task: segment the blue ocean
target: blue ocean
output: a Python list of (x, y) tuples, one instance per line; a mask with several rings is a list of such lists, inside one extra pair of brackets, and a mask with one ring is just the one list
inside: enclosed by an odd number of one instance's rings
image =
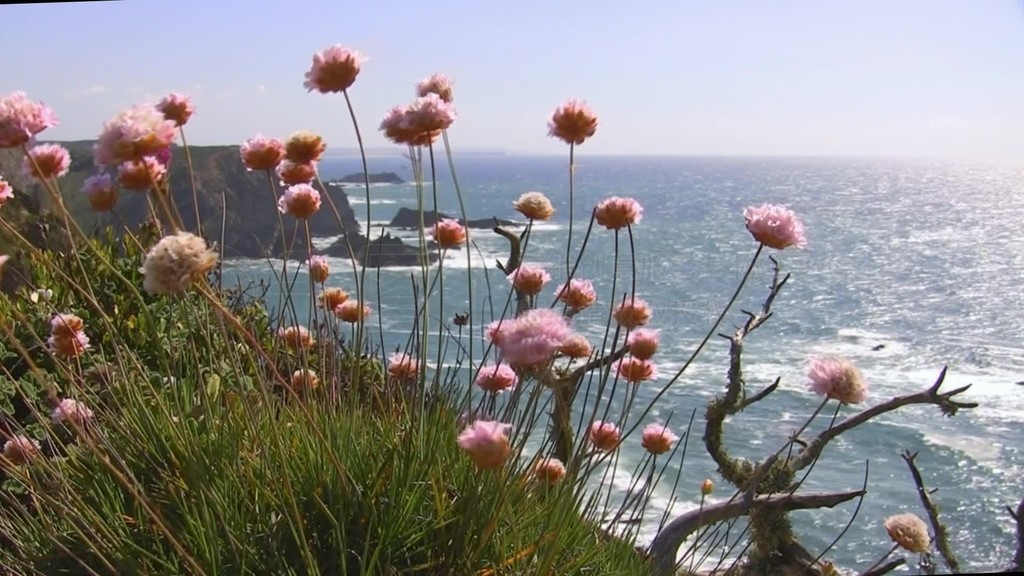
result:
[[(673, 377), (707, 332), (741, 278), (757, 247), (742, 220), (743, 207), (767, 202), (787, 205), (804, 219), (808, 242), (806, 250), (766, 251), (719, 332), (732, 333), (745, 319), (740, 309), (757, 310), (771, 283), (770, 253), (792, 277), (774, 304), (775, 315), (745, 341), (745, 376), (750, 394), (781, 378), (777, 392), (726, 421), (726, 444), (733, 454), (759, 459), (773, 453), (819, 405), (821, 399), (808, 390), (807, 364), (815, 354), (842, 354), (856, 363), (871, 386), (867, 406), (929, 387), (947, 365), (946, 388), (972, 384), (963, 399), (981, 404), (947, 419), (934, 405), (909, 406), (883, 416), (832, 441), (809, 476), (803, 490), (859, 490), (869, 461), (868, 494), (842, 542), (825, 556), (843, 567), (864, 570), (892, 546), (882, 524), (888, 515), (909, 511), (924, 517), (910, 473), (899, 454), (905, 449), (920, 453), (916, 461), (948, 527), (951, 544), (967, 571), (1002, 570), (1015, 550), (1014, 524), (1004, 509), (1024, 498), (1024, 426), (1024, 286), (1024, 240), (1019, 221), (1024, 212), (1024, 169), (915, 160), (777, 158), (590, 157), (583, 146), (576, 160), (572, 258), (576, 258), (592, 209), (603, 197), (633, 196), (646, 208), (632, 238), (620, 234), (617, 251), (614, 232), (595, 227), (575, 276), (594, 280), (600, 303), (574, 318), (574, 328), (600, 344), (610, 302), (628, 291), (634, 273), (637, 294), (654, 308), (652, 327), (661, 331), (657, 381), (641, 385), (635, 415)], [(565, 247), (569, 232), (568, 157), (494, 156), (455, 157), (456, 171), (469, 218), (518, 218), (511, 204), (524, 191), (546, 192), (558, 209), (553, 219), (532, 229), (525, 261), (546, 265), (552, 276), (545, 297), (565, 278)], [(678, 486), (672, 491), (675, 463), (655, 493), (654, 505), (678, 514), (699, 506), (701, 481), (709, 477), (718, 485), (710, 502), (733, 496), (700, 443), (706, 403), (726, 388), (728, 341), (714, 336), (700, 356), (658, 402), (642, 423), (667, 420), (681, 434), (693, 410), (697, 415)], [(476, 328), (501, 314), (510, 285), (493, 264), (508, 257), (508, 241), (485, 229), (470, 231), (474, 249), (450, 252), (444, 263), (443, 310), (436, 298), (429, 306), (436, 335), (436, 314), (473, 313)], [(367, 299), (374, 303), (369, 335), (390, 350), (404, 345), (413, 321), (412, 282), (420, 277), (418, 267), (366, 271)], [(415, 185), (373, 185), (368, 206), (363, 187), (347, 188), (356, 217), (378, 234), (400, 207), (417, 207)], [(856, 501), (831, 509), (791, 514), (803, 544), (814, 554), (828, 546), (851, 518)], [(447, 163), (437, 160), (437, 209), (458, 216), (459, 208)], [(271, 278), (267, 261), (233, 260), (225, 267), (240, 281)], [(616, 486), (625, 491), (630, 485), (629, 472), (642, 455), (638, 437), (624, 447)], [(331, 158), (319, 165), (324, 180), (363, 170), (358, 158)], [(412, 181), (408, 160), (396, 155), (369, 158), (369, 171), (392, 171)], [(347, 259), (332, 259), (329, 285), (355, 290), (354, 272)], [(811, 425), (810, 433), (827, 427), (834, 414), (834, 402)], [(309, 294), (308, 278), (301, 268), (294, 294)], [(650, 540), (658, 520), (653, 514), (641, 531), (641, 540)], [(466, 278), (473, 268), (473, 311), (469, 306)], [(418, 232), (389, 230), (415, 245)], [(856, 412), (856, 407), (842, 407), (839, 420)], [(427, 184), (426, 207), (433, 210), (432, 189)], [(334, 238), (317, 238), (314, 246), (330, 245)], [(305, 307), (308, 297), (297, 296), (294, 304)]]

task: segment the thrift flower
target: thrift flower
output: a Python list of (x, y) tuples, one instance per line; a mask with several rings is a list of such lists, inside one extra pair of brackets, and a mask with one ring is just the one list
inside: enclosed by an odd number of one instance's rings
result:
[(62, 399), (52, 413), (52, 418), (55, 423), (83, 427), (87, 425), (91, 420), (93, 416), (93, 411), (80, 402), (73, 399)]
[(397, 107), (390, 110), (381, 123), (379, 129), (384, 132), (385, 136), (397, 144), (412, 146), (426, 146), (430, 144), (457, 119), (454, 107), (440, 98), (437, 94), (430, 93), (425, 96), (418, 98), (411, 104), (404, 108)]
[(62, 146), (55, 144), (43, 144), (34, 146), (23, 160), (23, 174), (40, 182), (53, 178), (61, 178), (69, 172), (71, 160), (69, 151)]
[(642, 360), (648, 360), (656, 353), (659, 343), (659, 332), (655, 330), (645, 329), (639, 329), (631, 332), (627, 338), (626, 344), (631, 355), (636, 358)]
[(566, 470), (565, 466), (559, 459), (552, 457), (548, 457), (535, 462), (531, 470), (531, 475), (537, 480), (550, 486), (554, 486), (566, 476)]
[(127, 189), (146, 192), (166, 179), (166, 166), (160, 162), (153, 156), (147, 156), (138, 161), (123, 162), (118, 168), (118, 181), (122, 187)]
[(533, 220), (539, 220), (544, 221), (549, 219), (554, 214), (555, 210), (551, 202), (543, 193), (537, 192), (526, 192), (519, 197), (513, 204), (514, 208), (527, 218)]
[(518, 384), (518, 378), (515, 372), (509, 365), (503, 363), (498, 365), (490, 364), (486, 364), (481, 367), (474, 382), (478, 387), (485, 391), (497, 393), (512, 389)]
[(569, 282), (567, 287), (565, 284), (560, 285), (555, 291), (557, 298), (561, 301), (566, 304), (568, 308), (574, 312), (578, 312), (592, 305), (596, 302), (597, 298), (596, 292), (593, 284), (590, 280), (573, 278)]
[(617, 323), (624, 328), (629, 329), (635, 329), (648, 323), (652, 316), (652, 311), (646, 302), (639, 298), (634, 297), (623, 301), (613, 312), (613, 316)]
[(548, 363), (554, 357), (571, 333), (567, 318), (550, 309), (543, 308), (530, 310), (508, 324), (507, 330), (502, 325), (502, 342), (499, 346), (505, 358), (510, 364), (531, 366)]
[(2, 451), (2, 457), (13, 465), (18, 466), (29, 463), (34, 458), (40, 456), (40, 447), (38, 442), (23, 435), (18, 435), (12, 437), (4, 443)]
[(315, 389), (319, 387), (319, 379), (317, 375), (314, 371), (306, 369), (302, 369), (294, 371), (289, 380), (290, 387), (295, 391)]
[(838, 400), (844, 404), (858, 404), (864, 401), (868, 395), (867, 385), (858, 369), (847, 359), (840, 357), (824, 357), (812, 359), (808, 375), (811, 381), (811, 389), (817, 394)]
[(714, 487), (714, 482), (709, 478), (707, 478), (702, 482), (700, 490), (702, 495), (706, 496), (710, 495), (713, 491)]
[(52, 353), (62, 358), (74, 358), (83, 354), (89, 347), (89, 339), (84, 332), (84, 321), (75, 314), (57, 314), (51, 318), (51, 334), (47, 341), (48, 346)]
[(165, 119), (162, 113), (152, 106), (140, 104), (119, 113), (105, 124), (96, 144), (93, 148), (95, 163), (100, 166), (110, 166), (124, 162), (141, 160), (145, 157), (155, 154), (171, 145), (175, 136), (175, 125), (173, 121)]
[(433, 238), (440, 248), (445, 249), (455, 248), (465, 243), (467, 238), (467, 233), (465, 228), (459, 221), (452, 219), (442, 219), (435, 223), (433, 234)]
[(320, 135), (307, 131), (297, 131), (290, 136), (284, 143), (285, 149), (285, 158), (299, 164), (312, 164), (319, 161), (326, 149), (326, 145)]
[(765, 204), (759, 207), (752, 206), (745, 209), (743, 213), (747, 229), (757, 241), (768, 247), (780, 250), (793, 246), (803, 249), (806, 245), (804, 226), (796, 214), (784, 206)]
[(319, 255), (315, 255), (310, 257), (307, 263), (309, 270), (311, 281), (318, 283), (322, 283), (326, 281), (329, 276), (329, 265), (325, 257)]
[(185, 291), (194, 283), (204, 278), (216, 265), (218, 258), (217, 253), (208, 248), (205, 239), (188, 232), (181, 231), (164, 237), (149, 250), (140, 269), (144, 277), (143, 289), (150, 294), (176, 294)]
[(24, 91), (16, 91), (0, 98), (0, 148), (15, 148), (26, 144), (37, 134), (49, 127), (53, 127), (59, 125), (57, 119), (52, 110), (40, 102), (30, 100)]
[(417, 96), (423, 97), (429, 94), (435, 94), (443, 101), (449, 104), (453, 102), (452, 81), (446, 76), (440, 73), (436, 73), (428, 77), (418, 83), (416, 88)]
[(304, 87), (310, 92), (315, 90), (321, 93), (343, 92), (353, 84), (360, 71), (361, 64), (368, 60), (362, 53), (338, 45), (334, 45), (314, 54), (311, 68), (305, 75)]
[(1, 206), (14, 197), (13, 191), (13, 187), (7, 181), (0, 179), (0, 206)]
[(243, 162), (248, 170), (270, 170), (276, 168), (284, 158), (285, 154), (284, 144), (279, 139), (264, 137), (261, 133), (248, 139), (241, 145), (240, 151)]
[(352, 323), (356, 323), (370, 315), (371, 311), (369, 306), (364, 304), (360, 309), (358, 300), (350, 299), (337, 306), (334, 310), (335, 315), (344, 322)]
[(504, 341), (505, 334), (514, 321), (510, 319), (499, 319), (488, 324), (485, 329), (485, 337), (496, 346), (501, 346)]
[(389, 378), (395, 382), (413, 382), (418, 379), (420, 371), (420, 362), (414, 358), (405, 353), (394, 353), (389, 356), (387, 370)]
[(321, 205), (321, 199), (319, 191), (307, 184), (296, 184), (288, 188), (278, 201), (278, 206), (281, 213), (289, 214), (300, 219), (307, 219), (319, 210)]
[(333, 312), (339, 306), (349, 299), (348, 293), (342, 290), (341, 288), (325, 288), (319, 297), (321, 305), (324, 309)]
[(913, 513), (905, 513), (891, 516), (885, 520), (884, 525), (889, 536), (896, 544), (910, 552), (917, 553), (926, 553), (930, 546), (930, 537), (928, 529), (923, 520)]
[(476, 420), (459, 434), (457, 442), (460, 447), (467, 452), (479, 469), (486, 470), (493, 470), (501, 468), (509, 456), (511, 449), (507, 434), (512, 425), (497, 422)]
[(283, 341), (288, 348), (292, 350), (309, 349), (316, 343), (312, 334), (305, 326), (291, 326), (287, 327), (278, 327), (277, 336)]
[(631, 357), (628, 357), (616, 362), (615, 367), (618, 375), (626, 381), (632, 384), (637, 384), (641, 382), (657, 378), (658, 374), (656, 367), (650, 360), (643, 360)]
[(276, 171), (283, 184), (288, 186), (302, 184), (308, 184), (312, 183), (316, 176), (316, 165), (313, 163), (297, 163), (289, 160), (285, 160), (277, 166)]
[(550, 281), (551, 277), (542, 267), (528, 264), (521, 264), (518, 268), (508, 275), (507, 277), (517, 291), (527, 296), (534, 296), (540, 293), (546, 283)]
[(194, 107), (189, 97), (183, 94), (177, 93), (171, 93), (163, 98), (156, 107), (164, 116), (164, 118), (175, 123), (179, 127), (185, 125), (194, 113)]
[(555, 137), (569, 144), (579, 145), (595, 134), (598, 123), (597, 118), (585, 103), (581, 101), (570, 99), (556, 109), (548, 122), (549, 136)]
[(87, 197), (92, 208), (97, 211), (102, 212), (111, 211), (116, 204), (118, 199), (118, 191), (110, 175), (105, 173), (91, 176), (86, 179), (81, 190)]
[(619, 444), (621, 440), (621, 433), (619, 427), (610, 422), (596, 421), (590, 425), (588, 432), (588, 439), (597, 449), (605, 452), (609, 452), (615, 449)]
[(559, 353), (571, 359), (580, 359), (589, 358), (592, 353), (592, 347), (583, 334), (575, 333), (568, 337), (559, 348)]
[(679, 439), (668, 427), (661, 424), (653, 423), (645, 427), (642, 434), (642, 446), (650, 453), (654, 455), (659, 455), (671, 450), (672, 444)]
[(595, 209), (595, 218), (598, 224), (610, 229), (616, 230), (633, 225), (641, 221), (643, 213), (643, 208), (637, 201), (631, 198), (611, 197), (600, 202)]

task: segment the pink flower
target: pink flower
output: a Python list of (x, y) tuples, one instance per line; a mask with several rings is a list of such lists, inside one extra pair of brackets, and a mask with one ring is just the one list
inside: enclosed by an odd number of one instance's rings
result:
[(364, 303), (361, 308), (357, 299), (348, 299), (336, 307), (334, 310), (335, 315), (342, 321), (354, 324), (367, 317), (371, 314), (371, 310), (369, 306)]
[(261, 133), (248, 139), (241, 145), (240, 150), (242, 159), (248, 170), (270, 170), (276, 168), (285, 157), (285, 147), (281, 140), (264, 137)]
[(534, 296), (540, 293), (546, 283), (550, 281), (551, 277), (542, 267), (528, 264), (521, 264), (518, 268), (508, 275), (507, 277), (517, 291), (527, 296)]
[(89, 348), (89, 339), (84, 332), (84, 321), (75, 314), (56, 314), (51, 319), (51, 334), (47, 341), (50, 350), (55, 356), (66, 358), (73, 358), (83, 355)]
[(6, 441), (3, 446), (2, 453), (3, 458), (12, 464), (16, 466), (27, 464), (35, 457), (40, 456), (40, 448), (38, 442), (23, 435), (17, 435)]
[(141, 161), (131, 161), (122, 163), (118, 168), (118, 181), (122, 187), (132, 190), (147, 191), (164, 181), (167, 173), (166, 166), (161, 163), (153, 156), (144, 156)]
[(531, 470), (531, 475), (538, 481), (546, 484), (549, 486), (554, 486), (566, 476), (566, 467), (559, 459), (552, 457), (548, 457), (535, 462)]
[(560, 285), (555, 291), (557, 298), (568, 306), (568, 308), (574, 312), (578, 312), (590, 306), (596, 302), (597, 298), (596, 292), (593, 284), (590, 280), (573, 278), (569, 282), (567, 288), (565, 284)]
[(812, 359), (808, 375), (811, 381), (811, 389), (817, 394), (838, 400), (844, 404), (858, 404), (864, 401), (868, 395), (867, 385), (858, 369), (847, 359), (840, 357), (824, 357)]
[(322, 137), (315, 133), (308, 131), (301, 130), (292, 133), (284, 143), (285, 151), (285, 158), (297, 164), (305, 164), (314, 165), (319, 161), (326, 150), (327, 146)]
[(518, 377), (512, 368), (506, 364), (486, 364), (480, 368), (474, 383), (480, 388), (486, 391), (496, 393), (509, 390), (515, 387), (518, 382)]
[(194, 107), (189, 97), (183, 94), (177, 93), (171, 93), (165, 97), (157, 104), (156, 108), (164, 115), (165, 119), (172, 121), (177, 126), (184, 126), (195, 112)]
[(616, 362), (615, 367), (618, 375), (626, 381), (632, 384), (636, 384), (640, 382), (655, 379), (658, 375), (656, 367), (651, 361), (628, 357)]
[(499, 319), (488, 324), (485, 329), (485, 337), (496, 346), (501, 346), (504, 341), (505, 334), (515, 320), (509, 319)]
[(446, 249), (455, 248), (465, 243), (467, 238), (466, 228), (458, 221), (453, 219), (442, 219), (436, 222), (433, 232), (433, 238), (442, 249)]
[(591, 425), (588, 432), (588, 438), (593, 445), (599, 450), (609, 452), (615, 449), (621, 441), (621, 433), (619, 428), (612, 422), (594, 421)]
[(297, 163), (286, 159), (277, 166), (276, 172), (280, 179), (283, 185), (289, 186), (301, 184), (311, 184), (316, 176), (316, 163)]
[(310, 257), (307, 263), (312, 281), (318, 283), (322, 283), (326, 281), (329, 275), (329, 264), (325, 257), (319, 255), (315, 255)]
[(796, 214), (784, 206), (765, 204), (759, 207), (752, 206), (745, 209), (743, 213), (747, 229), (757, 241), (766, 246), (780, 250), (793, 246), (803, 249), (806, 245), (804, 226)]
[(290, 326), (288, 327), (279, 327), (277, 334), (278, 338), (284, 341), (287, 347), (293, 350), (308, 349), (312, 347), (315, 343), (315, 339), (309, 329), (303, 326)]
[(400, 145), (417, 146), (425, 146), (430, 144), (457, 119), (454, 107), (440, 98), (437, 94), (431, 93), (419, 98), (405, 108), (393, 108), (381, 122), (380, 128), (387, 138)]
[(551, 202), (543, 193), (532, 191), (522, 194), (513, 204), (514, 208), (526, 217), (532, 220), (547, 220), (554, 214), (555, 210)]
[(162, 164), (165, 168), (169, 166), (172, 156), (171, 147), (166, 148), (162, 149), (152, 155), (156, 160)]
[(611, 197), (600, 202), (595, 209), (595, 218), (598, 224), (610, 229), (620, 229), (640, 222), (643, 214), (643, 208), (637, 201), (631, 198)]
[(478, 468), (485, 470), (494, 470), (503, 466), (510, 453), (511, 449), (507, 434), (512, 425), (497, 422), (476, 420), (459, 434), (457, 442), (460, 447), (467, 452)]
[(40, 102), (29, 100), (25, 92), (15, 91), (0, 99), (0, 148), (12, 148), (21, 146), (26, 143), (37, 134), (49, 127), (53, 127), (59, 125), (57, 119), (52, 110)]
[(613, 317), (621, 327), (628, 329), (635, 329), (648, 323), (652, 316), (652, 312), (648, 304), (640, 298), (633, 297), (626, 300), (613, 311)]
[(589, 358), (592, 353), (592, 346), (583, 334), (575, 333), (568, 337), (559, 348), (559, 353), (571, 359), (578, 359)]
[(0, 207), (9, 200), (14, 197), (13, 188), (7, 181), (0, 179)]
[(390, 379), (395, 382), (410, 382), (414, 381), (418, 378), (420, 370), (420, 362), (407, 354), (403, 353), (394, 353), (389, 356), (388, 363), (387, 372)]
[(502, 342), (499, 346), (505, 358), (511, 365), (530, 366), (544, 364), (552, 360), (566, 340), (572, 333), (566, 318), (560, 314), (547, 308), (529, 310), (509, 324), (507, 329), (502, 326)]
[(22, 170), (25, 175), (41, 182), (53, 178), (61, 178), (69, 172), (71, 160), (69, 151), (62, 146), (55, 144), (42, 144), (34, 146), (23, 160)]
[(278, 201), (279, 212), (289, 214), (300, 219), (307, 219), (319, 210), (321, 205), (321, 197), (319, 191), (307, 184), (296, 184), (288, 188)]
[(548, 122), (549, 136), (555, 137), (569, 144), (581, 144), (595, 133), (598, 123), (597, 118), (584, 102), (570, 99), (556, 109)]
[(436, 73), (417, 83), (416, 91), (418, 96), (422, 97), (432, 93), (438, 95), (445, 103), (453, 103), (452, 82), (446, 75)]
[(673, 443), (679, 439), (667, 426), (653, 422), (645, 427), (642, 434), (642, 446), (650, 453), (654, 455), (662, 454), (669, 451)]
[(89, 423), (93, 416), (93, 411), (80, 402), (73, 399), (65, 398), (59, 402), (58, 406), (52, 411), (52, 418), (55, 423), (62, 424), (68, 424), (79, 427), (83, 427)]
[(641, 360), (648, 360), (654, 355), (658, 348), (659, 342), (659, 332), (655, 330), (645, 329), (639, 329), (630, 333), (627, 339), (626, 344), (629, 349), (630, 354), (634, 357)]
[(146, 156), (155, 154), (171, 145), (175, 137), (175, 122), (166, 119), (155, 107), (140, 104), (121, 112), (104, 124), (104, 128), (93, 148), (95, 163), (100, 166), (108, 166), (129, 161), (140, 161)]
[(316, 90), (322, 93), (343, 92), (353, 84), (360, 71), (361, 64), (369, 60), (359, 51), (349, 49), (339, 45), (334, 45), (314, 54), (311, 68), (305, 75), (304, 87), (311, 91)]

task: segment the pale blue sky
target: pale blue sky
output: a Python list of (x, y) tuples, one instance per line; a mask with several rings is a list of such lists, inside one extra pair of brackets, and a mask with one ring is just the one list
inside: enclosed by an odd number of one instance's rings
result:
[(301, 84), (314, 52), (335, 42), (364, 51), (370, 58), (351, 92), (368, 145), (385, 144), (375, 128), (388, 108), (412, 100), (415, 82), (437, 70), (454, 77), (459, 118), (450, 133), (457, 147), (498, 147), (517, 152), (559, 153), (564, 147), (546, 136), (546, 120), (552, 110), (569, 96), (586, 99), (600, 117), (599, 131), (579, 152), (597, 154), (721, 154), (918, 156), (1011, 161), (1024, 159), (1024, 8), (1019, 0), (776, 0), (503, 1), (437, 0), (431, 2), (343, 1), (286, 2), (206, 0), (127, 0), (101, 3), (0, 6), (5, 50), (0, 93), (21, 89), (55, 107), (62, 124), (46, 136), (61, 139), (93, 138), (107, 118), (126, 106), (178, 90), (192, 95), (199, 111), (187, 128), (192, 144), (235, 144), (258, 132), (281, 137), (301, 128), (321, 132), (331, 146), (353, 146), (355, 141), (341, 95), (308, 94)]

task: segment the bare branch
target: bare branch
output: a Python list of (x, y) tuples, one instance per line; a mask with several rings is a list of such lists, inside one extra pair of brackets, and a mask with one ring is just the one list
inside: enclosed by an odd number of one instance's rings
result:
[(751, 405), (763, 399), (776, 390), (780, 384), (782, 378), (776, 378), (773, 384), (770, 385), (752, 397), (749, 398), (742, 403), (739, 409), (740, 411), (744, 410)]
[(893, 398), (888, 401), (864, 410), (846, 419), (839, 424), (823, 431), (793, 460), (794, 470), (801, 470), (816, 460), (829, 441), (843, 433), (880, 415), (908, 405), (919, 404), (933, 404), (938, 406), (945, 415), (952, 416), (961, 408), (975, 408), (979, 404), (971, 402), (961, 402), (953, 399), (953, 397), (969, 389), (970, 385), (963, 386), (948, 392), (940, 393), (938, 391), (944, 380), (948, 368), (944, 366), (935, 383), (928, 389), (917, 393)]
[(939, 519), (937, 509), (930, 497), (929, 492), (925, 487), (922, 476), (914, 461), (918, 454), (907, 450), (901, 456), (909, 467), (918, 491), (922, 504), (926, 511), (935, 534), (936, 546), (947, 566), (952, 573), (960, 573), (960, 566), (949, 545), (946, 528)]
[(860, 576), (881, 576), (888, 573), (901, 566), (906, 562), (904, 558), (900, 558), (889, 562), (876, 568), (873, 568), (861, 574)]
[(492, 230), (507, 239), (510, 244), (510, 257), (506, 264), (501, 264), (501, 261), (497, 262), (497, 267), (502, 273), (507, 274), (519, 267), (521, 255), (521, 241), (518, 235), (512, 232), (496, 226)]
[(718, 503), (685, 513), (666, 525), (655, 537), (649, 549), (654, 574), (665, 576), (673, 574), (679, 547), (691, 534), (705, 526), (747, 514), (754, 509), (774, 509), (786, 511), (832, 507), (864, 495), (864, 490), (832, 493), (780, 494), (754, 497), (750, 502), (739, 499)]
[(1011, 516), (1017, 524), (1017, 549), (1013, 560), (1013, 564), (1006, 572), (1017, 572), (1024, 571), (1024, 499), (1022, 499), (1015, 512), (1007, 506), (1007, 509)]

